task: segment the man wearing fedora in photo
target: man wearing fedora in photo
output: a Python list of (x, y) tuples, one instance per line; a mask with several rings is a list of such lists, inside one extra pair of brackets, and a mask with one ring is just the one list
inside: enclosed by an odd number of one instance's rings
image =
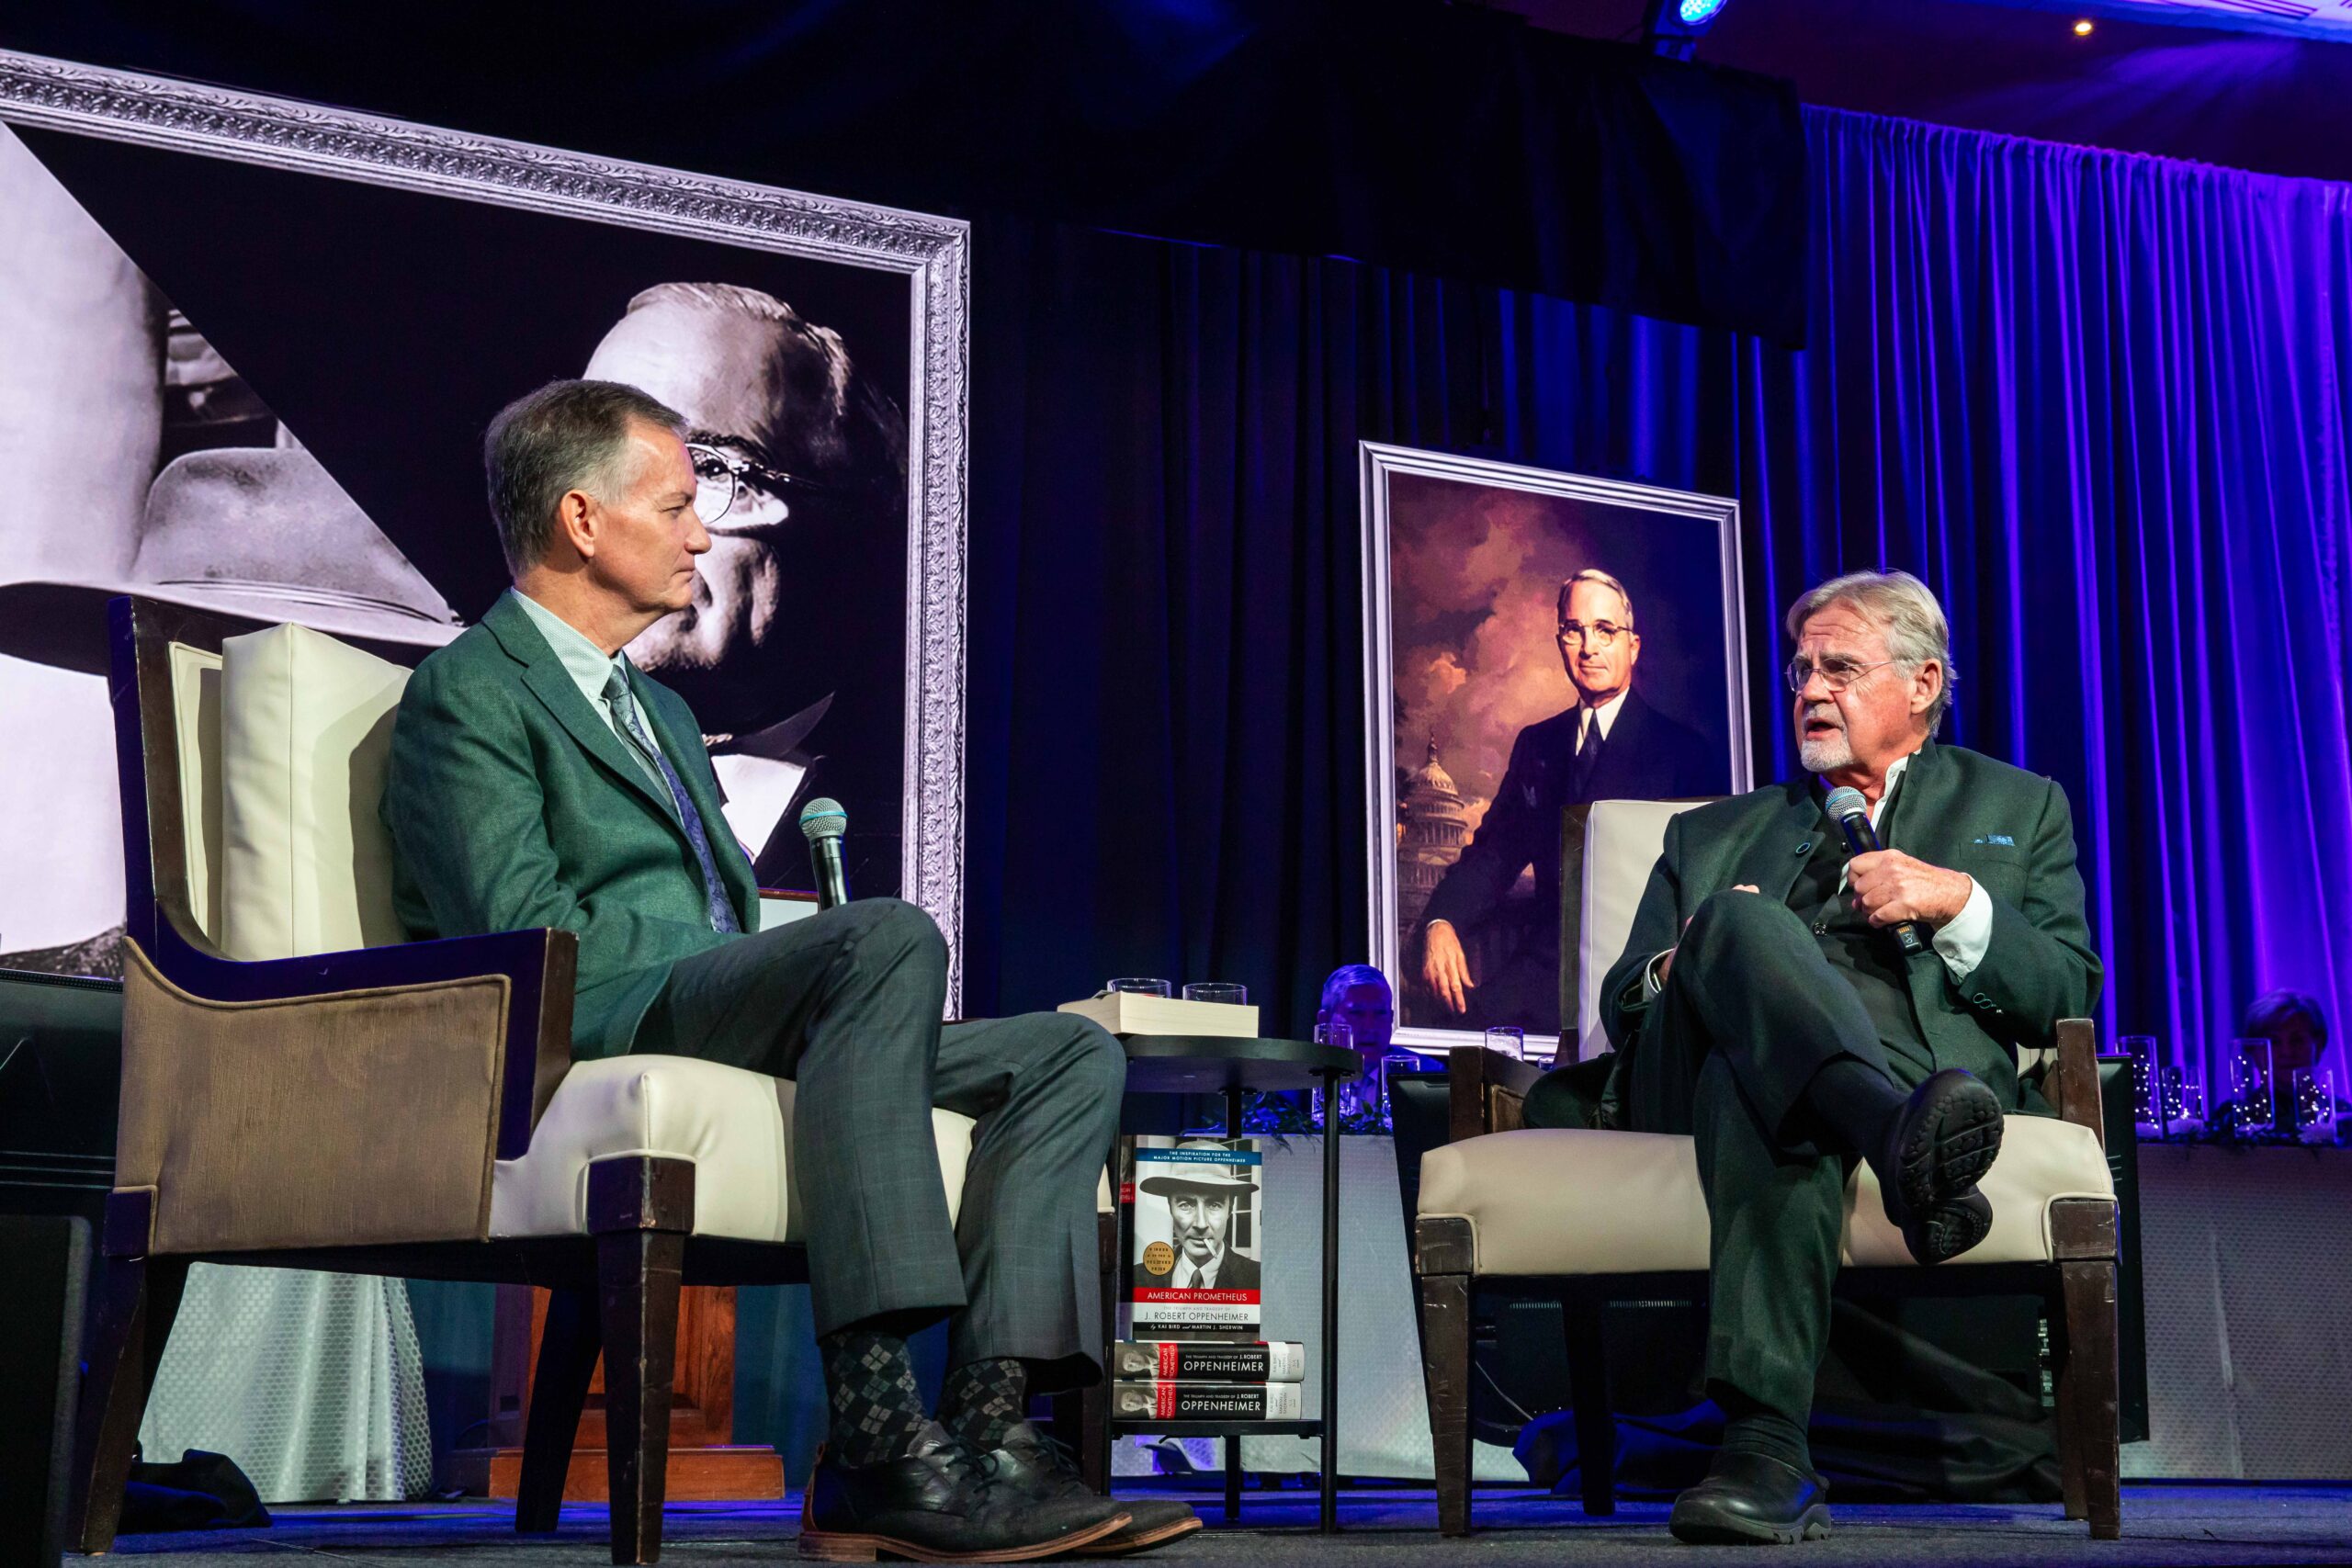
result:
[[(946, 947), (929, 916), (897, 898), (863, 899), (759, 931), (753, 865), (719, 820), (719, 789), (695, 711), (621, 651), (695, 598), (708, 497), (677, 412), (633, 386), (582, 379), (550, 383), (501, 411), (484, 439), (491, 510), (514, 585), (473, 627), (423, 662), (405, 689), (395, 722), (383, 814), (395, 844), (395, 899), (418, 939), (546, 926), (579, 935), (572, 1051), (582, 1058), (639, 1051), (697, 1056), (796, 1080), (792, 1158), (813, 1194), (805, 1234), (812, 1310), (831, 1414), (828, 1442), (805, 1496), (801, 1546), (811, 1556), (912, 1555), (930, 1562), (1018, 1562), (1069, 1550), (1135, 1551), (1199, 1527), (1181, 1504), (1114, 1502), (1088, 1491), (1069, 1457), (1025, 1421), (1028, 1395), (1098, 1381), (1102, 1353), (1094, 1194), (1116, 1126), (1125, 1061), (1116, 1041), (1090, 1021), (1060, 1012), (944, 1026)], [(933, 1106), (977, 1119), (958, 1217), (951, 1224), (933, 1138)], [(935, 1419), (922, 1403), (907, 1337), (945, 1317), (949, 1364)]]
[[(1140, 1287), (1187, 1290), (1260, 1290), (1260, 1262), (1231, 1248), (1231, 1219), (1258, 1187), (1229, 1164), (1197, 1167), (1182, 1174), (1155, 1175), (1137, 1181), (1137, 1191), (1164, 1199), (1170, 1212), (1174, 1257), (1170, 1273), (1153, 1276), (1145, 1264), (1135, 1265), (1134, 1282)], [(1224, 1145), (1212, 1141), (1178, 1146), (1223, 1149)]]
[[(1548, 1074), (1525, 1103), (1529, 1125), (1591, 1124), (1692, 1135), (1712, 1226), (1707, 1388), (1727, 1420), (1707, 1478), (1677, 1499), (1669, 1526), (1686, 1542), (1787, 1542), (1827, 1533), (1826, 1487), (1812, 1467), (1806, 1429), (1839, 1260), (1849, 1173), (1868, 1163), (1916, 1260), (1934, 1265), (1967, 1252), (1988, 1234), (1992, 1209), (1976, 1184), (1996, 1162), (2006, 1111), (2049, 1112), (2017, 1074), (2019, 1050), (2052, 1046), (2055, 1021), (2088, 1013), (2103, 973), (2089, 941), (2068, 802), (2055, 782), (1934, 739), (1952, 682), (1947, 618), (1926, 584), (1904, 572), (1857, 571), (1800, 597), (1786, 622), (1796, 649), (1786, 671), (1802, 772), (1786, 781), (1674, 817), (1623, 952), (1601, 984), (1601, 1019), (1615, 1051), (1599, 1108), (1580, 1107), (1578, 1067)], [(1883, 849), (1850, 855), (1826, 795), (1838, 787), (1859, 791)]]
[[(107, 687), (109, 599), (126, 592), (266, 622), (293, 621), (376, 646), (439, 647), (458, 630), (448, 606), (309, 453), (293, 445), (221, 358), (169, 308), (126, 254), (17, 138), (0, 128), (0, 464), (16, 510), (0, 531), (0, 967), (119, 976), (123, 882), (114, 730)], [(253, 417), (230, 429), (206, 423), (206, 414), (228, 406)]]

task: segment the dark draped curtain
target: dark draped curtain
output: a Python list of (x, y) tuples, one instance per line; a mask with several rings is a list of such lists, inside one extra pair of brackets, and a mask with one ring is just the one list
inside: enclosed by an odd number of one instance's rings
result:
[(2109, 963), (2104, 1032), (2156, 1033), (2177, 1053), (2218, 1047), (2256, 990), (2283, 984), (2316, 993), (2338, 1018), (2352, 997), (2352, 770), (2346, 739), (2347, 513), (2352, 513), (2352, 188), (1810, 110), (1812, 346), (1793, 354), (1752, 338), (1352, 265), (997, 221), (978, 227), (971, 590), (968, 1008), (1050, 1006), (1119, 973), (1248, 982), (1272, 1030), (1305, 1031), (1323, 974), (1369, 946), (1357, 440), (1402, 442), (1736, 496), (1743, 508), (1748, 660), (1759, 778), (1794, 768), (1778, 668), (1786, 605), (1810, 583), (1856, 566), (1904, 567), (1926, 578), (1951, 613), (1960, 680), (1948, 738), (2061, 780), (2074, 803), (2094, 929)]

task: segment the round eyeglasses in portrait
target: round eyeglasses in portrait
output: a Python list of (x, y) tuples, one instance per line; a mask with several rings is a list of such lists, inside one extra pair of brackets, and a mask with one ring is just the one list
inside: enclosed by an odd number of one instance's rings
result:
[(790, 517), (793, 502), (805, 495), (826, 492), (831, 487), (790, 473), (741, 451), (700, 442), (689, 442), (686, 446), (698, 481), (694, 509), (706, 528), (730, 533), (749, 532), (779, 525)]

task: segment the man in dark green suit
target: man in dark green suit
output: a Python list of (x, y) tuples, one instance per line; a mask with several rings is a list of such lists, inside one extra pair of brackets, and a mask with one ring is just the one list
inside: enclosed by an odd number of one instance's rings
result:
[[(407, 687), (396, 719), (383, 814), (396, 845), (396, 892), (403, 919), (417, 938), (560, 926), (580, 937), (573, 1049), (588, 1058), (637, 1051), (707, 1057), (797, 1081), (791, 1155), (804, 1194), (812, 1306), (833, 1415), (829, 1449), (811, 1483), (802, 1543), (834, 1555), (912, 1554), (933, 1561), (1019, 1561), (1090, 1544), (1132, 1548), (1198, 1525), (1180, 1505), (1120, 1506), (1092, 1495), (1024, 1419), (1026, 1394), (1101, 1375), (1094, 1193), (1116, 1125), (1125, 1055), (1102, 1029), (1068, 1014), (944, 1026), (945, 946), (929, 916), (899, 899), (864, 899), (762, 932), (752, 864), (722, 818), (718, 787), (692, 711), (619, 651), (645, 628), (692, 603), (707, 529), (736, 480), (724, 463), (697, 463), (680, 415), (632, 387), (567, 380), (517, 400), (494, 421), (485, 443), (491, 504), (515, 585), (476, 626), (424, 661)], [(959, 1216), (951, 1225), (933, 1130), (933, 1106), (977, 1118)], [(947, 1316), (950, 1367), (935, 1422), (922, 1404), (905, 1337)]]
[[(1855, 1160), (1870, 1163), (1914, 1255), (1928, 1264), (1962, 1253), (1986, 1235), (1991, 1213), (1976, 1184), (1996, 1156), (2004, 1112), (2048, 1109), (2018, 1083), (2017, 1051), (2052, 1045), (2054, 1021), (2088, 1011), (2102, 976), (2088, 939), (2068, 803), (2055, 783), (1933, 739), (1951, 682), (1946, 619), (1926, 585), (1905, 573), (1861, 572), (1834, 580), (1799, 600), (1788, 620), (1797, 650), (1787, 671), (1804, 776), (1675, 817), (1621, 957), (1602, 983), (1602, 1022), (1616, 1050), (1600, 1118), (1633, 1130), (1692, 1134), (1712, 1222), (1708, 1388), (1727, 1415), (1725, 1438), (1706, 1480), (1677, 1500), (1671, 1529), (1690, 1541), (1795, 1540), (1828, 1529), (1824, 1490), (1812, 1470), (1804, 1433), (1840, 1251), (1844, 1189)], [(1827, 790), (1859, 789), (1884, 849), (1853, 855), (1824, 805)]]

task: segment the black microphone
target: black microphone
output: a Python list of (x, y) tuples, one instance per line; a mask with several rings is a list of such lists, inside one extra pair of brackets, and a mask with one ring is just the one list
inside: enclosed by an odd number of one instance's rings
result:
[(833, 908), (850, 900), (841, 844), (846, 829), (846, 814), (839, 803), (828, 797), (810, 802), (800, 814), (799, 825), (809, 844), (812, 868), (820, 910)]
[[(1883, 847), (1869, 817), (1867, 802), (1860, 790), (1850, 786), (1842, 786), (1828, 793), (1825, 802), (1826, 808), (1840, 827), (1853, 854), (1878, 851)], [(1928, 944), (1917, 924), (1908, 920), (1897, 923), (1893, 929), (1901, 950), (1908, 956), (1927, 951)]]

